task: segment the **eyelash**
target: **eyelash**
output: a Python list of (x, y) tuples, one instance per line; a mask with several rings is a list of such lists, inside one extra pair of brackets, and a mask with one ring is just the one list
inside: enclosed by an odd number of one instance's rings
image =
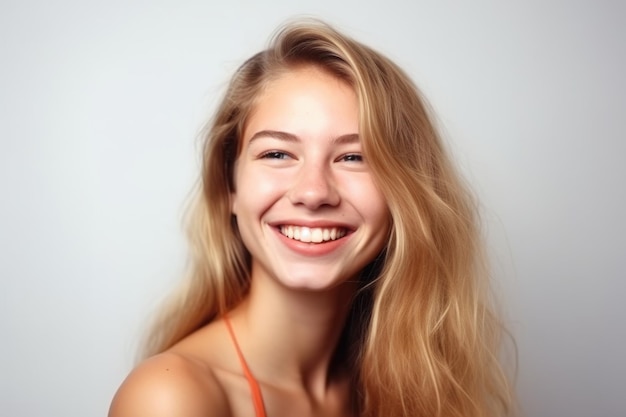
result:
[(269, 151), (262, 154), (260, 155), (261, 159), (285, 159), (290, 156), (286, 152), (278, 151)]
[(341, 156), (338, 160), (348, 162), (363, 162), (363, 156), (360, 154), (354, 153), (350, 153), (352, 154), (346, 154)]
[[(274, 150), (272, 151), (267, 151), (260, 155), (260, 159), (286, 159), (292, 157), (288, 153), (281, 151)], [(348, 162), (352, 163), (357, 162), (363, 162), (363, 155), (356, 153), (350, 153), (341, 156), (335, 161), (340, 162)]]

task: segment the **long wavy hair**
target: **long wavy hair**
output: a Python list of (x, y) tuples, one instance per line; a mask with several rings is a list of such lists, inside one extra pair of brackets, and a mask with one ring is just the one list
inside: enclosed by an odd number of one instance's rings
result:
[(249, 288), (250, 256), (240, 238), (230, 208), (234, 164), (240, 150), (243, 130), (259, 96), (271, 81), (300, 66), (312, 65), (348, 83), (358, 94), (360, 137), (373, 177), (386, 199), (392, 219), (390, 238), (384, 251), (368, 269), (362, 289), (354, 303), (342, 341), (350, 348), (351, 365), (355, 367), (355, 396), (360, 416), (461, 417), (506, 415), (512, 410), (513, 393), (498, 358), (504, 328), (491, 306), (487, 269), (479, 231), (476, 204), (451, 163), (419, 91), (407, 75), (388, 58), (319, 21), (306, 21), (285, 25), (271, 41), (269, 48), (248, 59), (235, 73), (205, 135), (201, 182), (190, 210), (188, 230), (192, 257), (188, 278), (158, 318), (146, 344), (145, 356), (161, 352), (240, 303)]

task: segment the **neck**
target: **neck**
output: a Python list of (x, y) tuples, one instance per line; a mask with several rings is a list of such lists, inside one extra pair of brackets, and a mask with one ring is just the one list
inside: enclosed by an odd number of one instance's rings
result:
[(287, 288), (267, 277), (255, 277), (252, 281), (249, 294), (242, 304), (229, 314), (237, 330), (237, 337), (249, 348), (245, 353), (256, 379), (276, 385), (298, 384), (307, 391), (317, 391), (321, 395), (332, 381), (331, 363), (337, 347), (356, 288), (354, 283), (346, 283), (325, 291), (304, 291)]

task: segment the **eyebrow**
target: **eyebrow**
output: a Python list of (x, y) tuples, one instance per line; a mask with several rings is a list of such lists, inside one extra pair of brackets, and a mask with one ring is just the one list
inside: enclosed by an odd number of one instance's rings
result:
[[(284, 141), (291, 142), (300, 142), (301, 140), (298, 136), (288, 132), (271, 130), (263, 130), (258, 132), (257, 132), (250, 138), (249, 143), (262, 137), (269, 137)], [(351, 134), (346, 134), (332, 139), (332, 142), (336, 144), (351, 144), (360, 142), (360, 137), (356, 132)]]

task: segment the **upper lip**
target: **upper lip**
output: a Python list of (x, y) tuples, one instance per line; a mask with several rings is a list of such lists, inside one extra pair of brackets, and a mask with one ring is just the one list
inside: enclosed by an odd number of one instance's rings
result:
[(273, 227), (288, 226), (292, 226), (314, 228), (340, 228), (352, 231), (355, 227), (346, 223), (329, 220), (323, 220), (319, 219), (317, 220), (287, 219), (284, 220), (268, 222), (269, 225)]

